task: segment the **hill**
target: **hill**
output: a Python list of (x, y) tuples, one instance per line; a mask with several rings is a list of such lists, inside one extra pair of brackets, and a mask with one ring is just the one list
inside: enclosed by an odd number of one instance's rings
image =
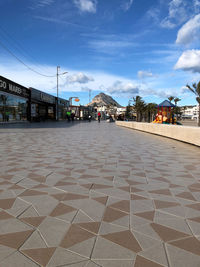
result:
[(91, 100), (93, 101), (89, 103), (88, 106), (115, 106), (120, 108), (122, 106), (120, 105), (119, 105), (117, 101), (116, 101), (110, 96), (104, 93), (101, 93), (97, 95)]

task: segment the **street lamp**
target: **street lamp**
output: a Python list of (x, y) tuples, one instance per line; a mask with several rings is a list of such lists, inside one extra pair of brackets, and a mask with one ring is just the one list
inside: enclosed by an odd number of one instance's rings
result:
[(63, 75), (69, 73), (67, 72), (59, 73), (60, 66), (57, 66), (57, 76), (56, 74), (57, 78), (57, 103), (56, 116), (56, 120), (58, 120), (58, 108), (59, 110), (58, 105), (58, 100), (59, 92), (58, 94), (59, 90), (58, 87), (59, 81), (58, 77), (60, 76), (58, 75)]

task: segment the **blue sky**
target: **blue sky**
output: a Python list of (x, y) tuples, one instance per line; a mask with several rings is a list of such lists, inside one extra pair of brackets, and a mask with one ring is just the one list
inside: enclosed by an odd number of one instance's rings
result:
[(171, 95), (181, 98), (180, 105), (195, 104), (195, 98), (185, 87), (186, 83), (191, 84), (200, 80), (200, 0), (55, 0), (1, 0), (0, 5), (1, 14), (0, 37), (0, 74), (23, 85), (33, 87), (56, 95), (56, 77), (47, 77), (34, 73), (19, 61), (20, 60), (34, 70), (47, 76), (56, 76), (56, 66), (60, 66), (60, 73), (67, 71), (67, 74), (59, 76), (59, 96), (65, 98), (72, 96), (80, 97), (80, 104), (88, 104), (88, 91), (92, 89), (92, 98), (101, 91), (110, 95), (122, 105), (127, 105), (129, 99), (137, 95), (143, 97), (146, 102), (154, 102), (159, 103)]

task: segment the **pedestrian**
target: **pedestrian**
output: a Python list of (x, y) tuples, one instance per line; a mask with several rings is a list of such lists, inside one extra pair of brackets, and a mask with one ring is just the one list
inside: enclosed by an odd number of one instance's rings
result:
[(98, 111), (98, 121), (100, 124), (101, 115), (100, 111), (99, 113)]
[(71, 111), (67, 111), (67, 118), (68, 122), (70, 122), (71, 116)]
[(71, 119), (73, 123), (74, 121), (75, 114), (73, 113), (71, 113)]

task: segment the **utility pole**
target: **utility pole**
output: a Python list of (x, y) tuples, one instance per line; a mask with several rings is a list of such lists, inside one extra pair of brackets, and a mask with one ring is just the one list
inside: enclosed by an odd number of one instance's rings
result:
[(91, 101), (91, 89), (89, 89), (89, 104)]
[(58, 121), (58, 114), (59, 116), (58, 111), (59, 107), (58, 106), (58, 80), (59, 72), (58, 74), (60, 67), (61, 66), (57, 66), (57, 97), (56, 110), (56, 121)]
[(57, 75), (56, 73), (57, 79), (57, 96), (56, 111), (56, 121), (60, 120), (59, 119), (58, 116), (59, 118), (59, 107), (58, 103), (59, 103), (58, 99), (59, 95), (59, 75), (64, 75), (65, 74), (69, 72), (64, 72), (60, 74), (59, 74), (60, 66), (57, 66)]

